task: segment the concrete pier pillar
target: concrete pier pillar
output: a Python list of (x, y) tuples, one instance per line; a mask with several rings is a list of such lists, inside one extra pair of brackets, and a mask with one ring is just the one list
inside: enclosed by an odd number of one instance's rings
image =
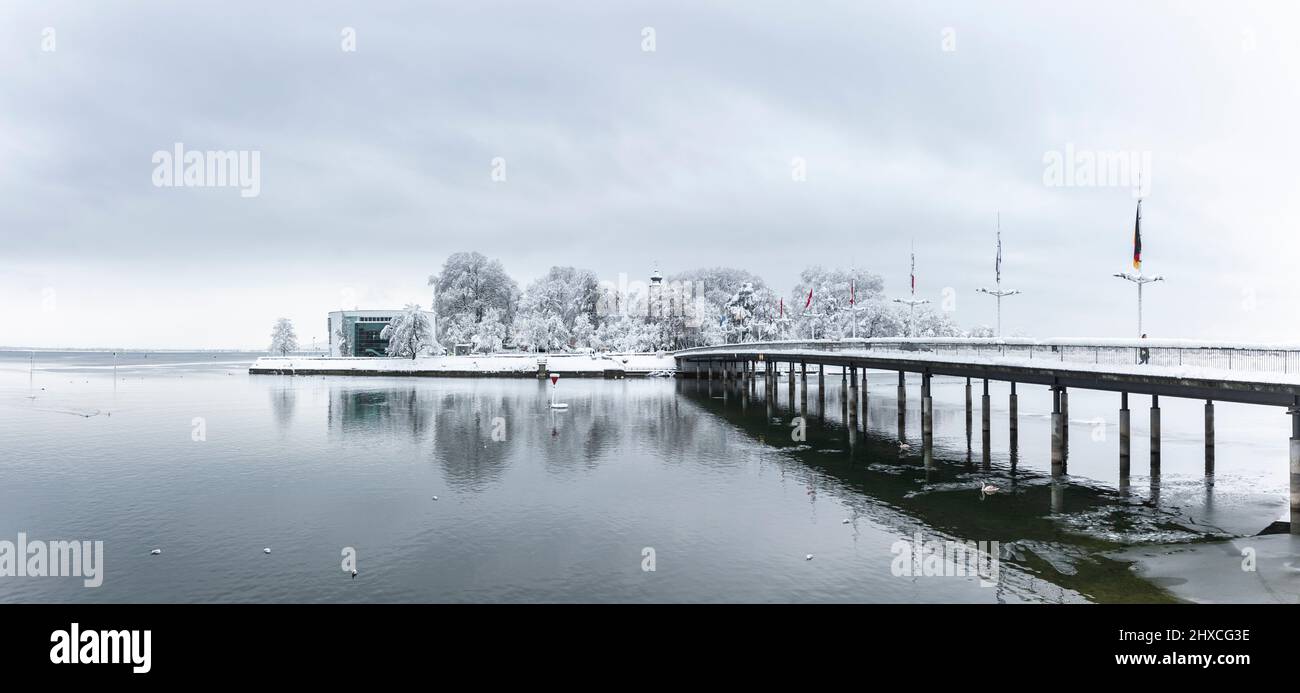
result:
[(1062, 417), (1060, 403), (1060, 389), (1053, 385), (1053, 409), (1051, 417), (1051, 476), (1060, 477), (1064, 472), (1064, 462), (1062, 428)]
[(1292, 419), (1292, 434), (1290, 440), (1289, 450), (1290, 527), (1290, 533), (1294, 535), (1300, 534), (1300, 402), (1291, 407), (1288, 411)]
[(899, 371), (898, 376), (898, 404), (900, 411), (904, 409), (906, 405), (906, 398), (905, 375), (904, 371)]
[(967, 461), (969, 462), (971, 452), (972, 430), (973, 425), (972, 406), (972, 398), (971, 379), (967, 376), (965, 387), (965, 429), (967, 448)]
[(1150, 472), (1153, 477), (1158, 476), (1160, 472), (1160, 457), (1161, 453), (1160, 446), (1161, 437), (1160, 426), (1160, 410), (1158, 402), (1158, 395), (1152, 395), (1150, 414)]
[(1207, 400), (1205, 407), (1205, 471), (1206, 475), (1212, 475), (1214, 472), (1215, 458), (1215, 439), (1214, 406), (1212, 400)]
[(1127, 488), (1130, 475), (1130, 411), (1128, 407), (1128, 392), (1121, 392), (1121, 407), (1119, 411), (1119, 468), (1120, 486), (1122, 491)]
[(807, 367), (806, 362), (800, 362), (801, 378), (801, 387), (800, 416), (807, 417), (808, 390)]
[(991, 464), (991, 411), (988, 379), (983, 379), (983, 394), (981, 399), (982, 413), (982, 466), (987, 469)]
[(793, 409), (795, 405), (795, 392), (796, 388), (795, 383), (795, 366), (794, 362), (790, 362), (787, 364), (788, 370), (787, 378), (788, 382), (788, 399), (790, 408)]

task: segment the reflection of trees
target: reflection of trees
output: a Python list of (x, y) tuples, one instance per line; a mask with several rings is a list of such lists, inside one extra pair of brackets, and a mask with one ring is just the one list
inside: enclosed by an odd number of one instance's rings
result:
[(296, 391), (291, 383), (288, 387), (273, 388), (268, 391), (273, 416), (278, 428), (282, 432), (286, 431), (292, 422), (296, 406)]
[(413, 382), (410, 387), (398, 388), (391, 387), (382, 390), (356, 389), (345, 387), (332, 387), (330, 393), (329, 416), (329, 428), (346, 436), (408, 435), (419, 442), (429, 430), (431, 422), (436, 416), (432, 400), (432, 393), (417, 387)]
[[(514, 404), (510, 399), (485, 396), (459, 389), (454, 391), (441, 393), (438, 399), (439, 416), (435, 419), (436, 443), (434, 454), (448, 484), (461, 489), (477, 491), (500, 478), (507, 468), (515, 437)], [(498, 417), (504, 418), (506, 439), (502, 441), (493, 441), (494, 420)]]
[[(701, 409), (688, 400), (678, 400), (672, 381), (616, 381), (568, 379), (561, 386), (560, 400), (570, 404), (568, 411), (556, 412), (549, 409), (550, 383), (513, 379), (411, 379), (408, 385), (374, 387), (357, 378), (330, 383), (329, 433), (365, 447), (392, 449), (395, 437), (408, 439), (413, 445), (432, 444), (431, 454), (449, 486), (477, 492), (500, 480), (513, 465), (540, 465), (548, 476), (580, 475), (606, 463), (614, 464), (638, 456), (672, 464), (718, 446), (717, 435), (696, 441), (696, 434), (706, 420), (694, 415)], [(494, 441), (492, 435), (497, 417), (504, 421), (505, 441)]]

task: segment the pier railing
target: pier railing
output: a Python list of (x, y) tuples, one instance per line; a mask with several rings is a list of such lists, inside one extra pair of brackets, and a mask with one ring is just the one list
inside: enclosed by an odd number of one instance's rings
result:
[(1121, 366), (1149, 364), (1154, 366), (1200, 368), (1211, 370), (1288, 374), (1300, 371), (1300, 345), (1280, 344), (1244, 344), (1187, 340), (1094, 339), (1060, 339), (1046, 340), (966, 338), (874, 338), (752, 342), (693, 348), (675, 352), (678, 357), (714, 353), (732, 348), (800, 352), (808, 351), (902, 353), (913, 355), (928, 353), (945, 358), (987, 358), (1061, 362)]

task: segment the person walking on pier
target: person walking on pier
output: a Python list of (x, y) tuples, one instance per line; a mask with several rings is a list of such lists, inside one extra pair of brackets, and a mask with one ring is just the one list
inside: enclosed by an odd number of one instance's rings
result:
[[(1150, 353), (1148, 348), (1144, 346), (1139, 349), (1139, 364), (1149, 364)], [(1147, 338), (1147, 334), (1143, 333), (1140, 338), (1144, 340)]]

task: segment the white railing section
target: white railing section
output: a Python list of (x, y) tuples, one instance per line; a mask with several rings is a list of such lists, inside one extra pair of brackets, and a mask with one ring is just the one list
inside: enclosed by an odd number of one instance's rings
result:
[(680, 358), (736, 349), (752, 350), (756, 348), (773, 352), (854, 352), (904, 353), (913, 356), (928, 353), (938, 358), (1004, 358), (1021, 360), (1120, 365), (1180, 366), (1233, 371), (1289, 374), (1300, 371), (1300, 344), (1258, 344), (1161, 339), (1051, 339), (1047, 340), (970, 338), (875, 338), (870, 339), (814, 340), (751, 342), (685, 349), (675, 353)]

